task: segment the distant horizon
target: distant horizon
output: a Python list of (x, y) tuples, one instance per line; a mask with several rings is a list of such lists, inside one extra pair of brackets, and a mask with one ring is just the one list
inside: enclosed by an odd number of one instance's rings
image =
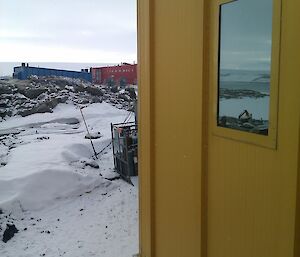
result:
[[(101, 67), (106, 66), (117, 65), (121, 63), (122, 62), (116, 63), (104, 63), (106, 62), (100, 63), (94, 62), (0, 62), (0, 76), (12, 76), (14, 67), (21, 66), (22, 63), (28, 63), (30, 67), (37, 67), (53, 69), (59, 69), (75, 71), (81, 71), (81, 69), (88, 69), (92, 67)], [(134, 63), (133, 61), (132, 64)]]
[(254, 69), (250, 68), (252, 69), (240, 68), (221, 68), (220, 71), (240, 71), (245, 72), (243, 71), (252, 72), (266, 72), (270, 73), (270, 70), (266, 69)]

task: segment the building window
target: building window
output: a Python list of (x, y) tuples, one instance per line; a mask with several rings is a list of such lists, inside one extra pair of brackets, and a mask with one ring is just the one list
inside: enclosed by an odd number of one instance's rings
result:
[(219, 54), (218, 77), (218, 97), (217, 120), (217, 126), (264, 135), (268, 135), (269, 131), (270, 102), (271, 66), (272, 44), (272, 32), (273, 0), (239, 0), (220, 5), (219, 36)]

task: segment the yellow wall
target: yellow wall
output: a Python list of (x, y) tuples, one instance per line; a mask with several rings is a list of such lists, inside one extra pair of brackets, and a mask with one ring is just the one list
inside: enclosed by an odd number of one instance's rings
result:
[[(140, 98), (140, 161), (142, 170), (140, 187), (141, 191), (141, 240), (142, 256), (170, 256), (174, 257), (191, 256), (197, 252), (197, 256), (200, 256), (201, 246), (201, 207), (201, 187), (199, 183), (201, 179), (201, 139), (202, 127), (201, 123), (202, 103), (201, 99), (202, 91), (202, 47), (203, 1), (150, 1), (150, 7), (148, 1), (139, 1), (139, 36)], [(195, 96), (199, 96), (197, 101), (191, 101)], [(151, 215), (151, 226), (149, 224)]]
[[(294, 240), (300, 238), (295, 223), (299, 224), (299, 210), (296, 217), (296, 200), (300, 197), (296, 190), (299, 182), (299, 153), (300, 81), (298, 76), (300, 64), (299, 48), (300, 42), (299, 17), (300, 1), (283, 1), (282, 14), (282, 38), (280, 68), (278, 146), (277, 152), (211, 136), (208, 124), (209, 118), (209, 108), (212, 103), (208, 101), (209, 87), (209, 67), (210, 13), (213, 1), (195, 0), (138, 0), (139, 89), (140, 110), (139, 129), (140, 201), (140, 241), (142, 257), (219, 257), (232, 253), (231, 257), (256, 256), (251, 254), (261, 253), (269, 257), (299, 257), (299, 247)], [(236, 239), (235, 244), (222, 241), (222, 236), (217, 234), (219, 228), (223, 234), (229, 231), (239, 234), (242, 230), (245, 225), (245, 235)], [(243, 193), (240, 199), (230, 191), (220, 194), (218, 187), (225, 184), (216, 182), (219, 178)], [(249, 200), (249, 210), (243, 210), (242, 217), (234, 217), (231, 211), (241, 206), (243, 200)], [(241, 187), (237, 174), (241, 168), (245, 170), (246, 188)], [(223, 216), (216, 212), (212, 212), (212, 206), (226, 205), (231, 202), (230, 208), (223, 208)], [(262, 183), (255, 179), (251, 182), (251, 169), (256, 177), (261, 170), (259, 163), (263, 163)], [(259, 215), (258, 220), (252, 229), (250, 223), (244, 221), (254, 216), (255, 208)], [(231, 169), (227, 164), (232, 155), (240, 161)], [(243, 158), (255, 163), (252, 169), (243, 166)], [(270, 185), (271, 190), (265, 190), (266, 185)], [(260, 232), (258, 225), (264, 225)], [(267, 214), (271, 214), (269, 222)], [(237, 242), (241, 243), (235, 248)], [(221, 169), (221, 173), (216, 172)]]

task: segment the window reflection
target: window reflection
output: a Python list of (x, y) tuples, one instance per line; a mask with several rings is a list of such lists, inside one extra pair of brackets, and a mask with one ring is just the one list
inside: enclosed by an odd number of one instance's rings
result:
[(221, 5), (220, 14), (219, 77), (218, 122), (218, 126), (226, 127), (265, 135), (268, 135), (269, 119), (270, 79), (271, 57), (272, 27), (272, 0), (240, 0)]

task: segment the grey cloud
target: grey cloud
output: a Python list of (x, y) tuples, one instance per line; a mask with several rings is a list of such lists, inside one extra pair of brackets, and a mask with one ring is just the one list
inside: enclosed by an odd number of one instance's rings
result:
[[(103, 0), (54, 0), (48, 1), (30, 0), (22, 1), (0, 0), (0, 38), (2, 42), (16, 43), (23, 44), (21, 42), (52, 47), (62, 46), (71, 48), (119, 52), (124, 54), (128, 53), (136, 55), (137, 48), (136, 39), (136, 14), (136, 0), (111, 0), (107, 1)], [(17, 33), (1, 37), (1, 31), (4, 30)]]

